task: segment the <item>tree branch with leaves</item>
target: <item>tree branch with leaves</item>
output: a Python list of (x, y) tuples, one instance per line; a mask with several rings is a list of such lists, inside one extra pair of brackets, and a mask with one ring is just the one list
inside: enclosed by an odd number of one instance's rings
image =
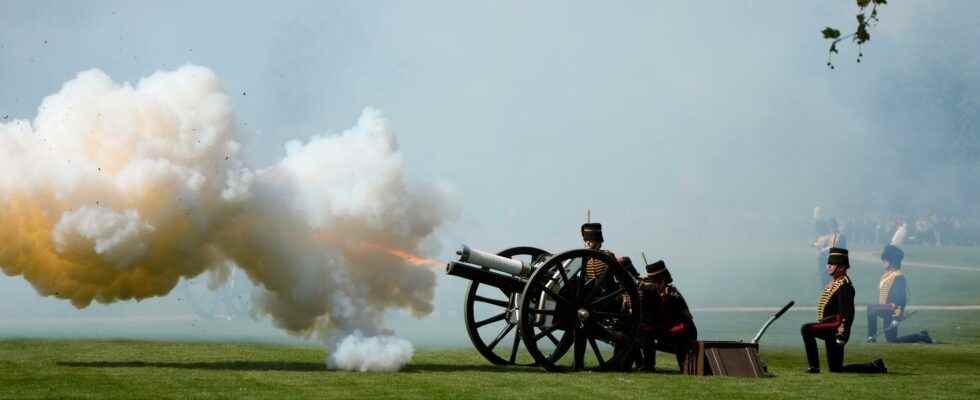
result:
[(887, 4), (887, 0), (855, 0), (859, 10), (856, 18), (858, 23), (855, 31), (842, 37), (840, 30), (828, 26), (821, 31), (825, 40), (832, 40), (828, 53), (828, 59), (827, 64), (831, 69), (835, 68), (832, 62), (832, 55), (838, 52), (837, 46), (842, 40), (851, 39), (858, 45), (859, 50), (858, 57), (856, 61), (860, 63), (863, 56), (862, 46), (871, 39), (869, 28), (878, 23), (878, 7)]

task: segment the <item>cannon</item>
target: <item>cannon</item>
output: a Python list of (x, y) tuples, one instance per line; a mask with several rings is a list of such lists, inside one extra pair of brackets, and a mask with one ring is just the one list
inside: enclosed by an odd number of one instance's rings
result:
[[(447, 264), (447, 274), (471, 280), (464, 304), (464, 317), (468, 334), (475, 348), (490, 362), (497, 365), (536, 365), (550, 371), (583, 370), (625, 370), (631, 368), (637, 348), (636, 339), (642, 312), (638, 296), (636, 273), (607, 252), (587, 249), (577, 249), (555, 254), (533, 247), (515, 247), (495, 254), (463, 246), (457, 253), (458, 259)], [(604, 272), (590, 276), (586, 272), (590, 259), (606, 265)], [(530, 359), (519, 358), (522, 343)]]

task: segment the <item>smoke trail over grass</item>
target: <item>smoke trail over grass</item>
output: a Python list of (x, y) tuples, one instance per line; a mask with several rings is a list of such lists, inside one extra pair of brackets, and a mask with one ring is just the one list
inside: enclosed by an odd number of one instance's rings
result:
[(406, 340), (387, 335), (368, 337), (362, 336), (358, 331), (340, 341), (335, 351), (329, 355), (326, 362), (328, 367), (362, 372), (373, 371), (397, 371), (414, 355), (414, 349), (411, 343)]
[[(324, 235), (410, 253), (425, 252), (435, 231), (455, 213), (440, 186), (408, 182), (394, 136), (378, 111), (366, 108), (353, 128), (339, 134), (286, 143), (286, 157), (266, 168), (254, 169), (240, 160), (237, 126), (231, 102), (213, 71), (199, 66), (186, 66), (173, 71), (158, 72), (133, 85), (116, 83), (100, 70), (84, 71), (42, 102), (34, 121), (18, 120), (0, 124), (0, 236), (7, 242), (0, 249), (0, 268), (8, 275), (25, 277), (41, 295), (67, 299), (77, 306), (167, 295), (182, 278), (190, 278), (210, 270), (220, 273), (231, 265), (242, 268), (257, 287), (255, 313), (266, 315), (279, 327), (295, 335), (319, 337), (331, 347), (357, 330), (360, 342), (383, 349), (394, 340), (370, 338), (387, 332), (382, 325), (385, 309), (404, 308), (419, 316), (431, 313), (435, 274), (387, 253), (331, 244), (315, 238)], [(398, 368), (412, 355), (410, 351), (376, 364), (369, 357), (387, 353), (366, 351), (352, 353), (336, 366), (362, 370)]]

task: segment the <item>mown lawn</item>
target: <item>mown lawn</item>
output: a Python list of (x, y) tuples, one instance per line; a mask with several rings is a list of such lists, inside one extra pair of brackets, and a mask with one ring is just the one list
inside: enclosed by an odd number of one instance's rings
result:
[(472, 349), (421, 350), (401, 373), (359, 373), (327, 371), (322, 364), (323, 349), (308, 347), (286, 347), (270, 345), (127, 341), (70, 341), (12, 340), (0, 342), (0, 398), (400, 398), (437, 399), (474, 398), (493, 399), (504, 398), (565, 399), (588, 398), (792, 398), (927, 399), (975, 399), (980, 392), (980, 344), (906, 345), (858, 345), (848, 353), (848, 361), (864, 360), (883, 355), (892, 371), (886, 375), (802, 374), (803, 356), (797, 347), (764, 348), (763, 355), (776, 377), (768, 379), (703, 378), (678, 375), (669, 354), (658, 362), (666, 370), (660, 373), (547, 373), (535, 368), (501, 368), (489, 366)]

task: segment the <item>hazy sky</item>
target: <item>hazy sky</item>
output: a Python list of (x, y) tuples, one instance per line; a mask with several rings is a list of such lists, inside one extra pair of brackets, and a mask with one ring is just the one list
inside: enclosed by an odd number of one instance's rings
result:
[[(955, 201), (957, 176), (927, 168), (938, 160), (916, 158), (904, 148), (883, 148), (884, 138), (906, 135), (928, 144), (931, 133), (954, 126), (957, 118), (974, 119), (980, 86), (977, 37), (980, 3), (969, 1), (893, 1), (881, 10), (881, 22), (858, 65), (855, 45), (843, 45), (833, 71), (825, 66), (828, 43), (818, 33), (826, 25), (853, 30), (854, 1), (797, 2), (793, 1), (493, 2), (284, 2), (262, 5), (238, 2), (81, 2), (0, 0), (0, 115), (32, 120), (39, 102), (81, 71), (98, 67), (118, 81), (135, 81), (154, 72), (191, 63), (213, 68), (234, 97), (243, 132), (246, 158), (259, 167), (283, 157), (285, 141), (350, 128), (364, 107), (377, 107), (389, 118), (413, 178), (449, 184), (463, 213), (459, 221), (441, 235), (443, 259), (461, 242), (492, 250), (525, 243), (557, 250), (579, 246), (578, 228), (588, 208), (604, 224), (609, 245), (637, 258), (641, 249), (661, 258), (698, 251), (740, 232), (745, 242), (768, 243), (775, 235), (804, 229), (813, 206), (820, 204), (839, 214), (870, 205), (879, 197), (905, 191), (898, 182), (882, 194), (870, 194), (882, 181), (927, 169), (926, 178)], [(21, 278), (2, 278), (0, 287), (27, 299), (31, 291)], [(942, 92), (967, 102), (949, 113)], [(449, 283), (438, 292), (459, 290)]]

